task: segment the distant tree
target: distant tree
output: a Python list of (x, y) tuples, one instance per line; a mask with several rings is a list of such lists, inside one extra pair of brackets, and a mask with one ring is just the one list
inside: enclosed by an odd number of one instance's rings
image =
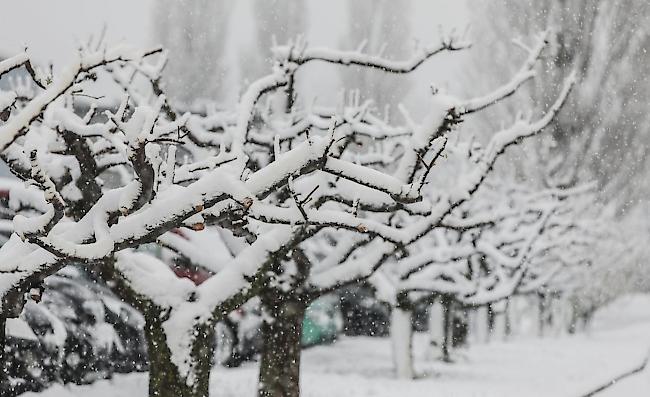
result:
[[(443, 330), (437, 343), (441, 350), (443, 360), (450, 360), (451, 338), (451, 316), (454, 307), (477, 308), (507, 301), (511, 297), (539, 287), (549, 281), (569, 265), (550, 254), (571, 250), (577, 243), (577, 233), (567, 234), (567, 229), (575, 226), (576, 221), (570, 213), (559, 213), (565, 205), (561, 203), (571, 192), (526, 190), (509, 181), (492, 177), (471, 199), (454, 210), (443, 224), (424, 237), (409, 251), (410, 255), (390, 263), (374, 274), (371, 279), (381, 297), (392, 305), (391, 333), (395, 366), (399, 377), (413, 377), (411, 342), (411, 325), (412, 313), (417, 303), (438, 301), (443, 307), (444, 318), (437, 318)], [(443, 168), (437, 172), (451, 171)]]
[[(415, 46), (411, 36), (411, 23), (412, 1), (368, 0), (346, 1), (347, 8), (348, 28), (340, 39), (343, 46), (356, 46), (361, 50), (374, 54), (396, 58), (400, 58), (412, 51)], [(400, 77), (379, 71), (368, 73), (357, 67), (352, 67), (341, 71), (343, 86), (348, 90), (359, 90), (361, 97), (373, 100), (376, 107), (382, 114), (388, 106), (392, 115), (397, 114), (397, 106), (405, 97), (412, 85), (410, 78), (404, 76)]]
[(228, 0), (162, 0), (154, 2), (153, 12), (154, 39), (166, 49), (170, 51), (169, 62), (165, 69), (165, 90), (172, 100), (182, 103), (186, 107), (197, 103), (222, 99), (226, 73), (225, 54), (230, 16), (236, 3)]
[(260, 77), (266, 73), (272, 65), (274, 59), (271, 49), (276, 43), (287, 43), (291, 41), (295, 42), (299, 37), (307, 35), (307, 11), (306, 2), (289, 0), (253, 0), (252, 5), (252, 11), (254, 35), (254, 47), (243, 49), (240, 55), (240, 68), (243, 79), (253, 80)]
[[(650, 99), (650, 53), (646, 50), (650, 45), (650, 3), (644, 0), (615, 1), (565, 0), (531, 0), (527, 1), (498, 0), (480, 2), (474, 5), (474, 32), (478, 41), (505, 43), (486, 52), (480, 50), (473, 53), (478, 76), (487, 72), (503, 79), (510, 67), (511, 49), (504, 40), (511, 37), (519, 38), (518, 43), (536, 31), (549, 29), (550, 50), (538, 68), (541, 78), (518, 93), (517, 100), (508, 102), (511, 110), (525, 100), (542, 109), (550, 104), (560, 88), (563, 77), (570, 71), (576, 71), (580, 83), (569, 99), (565, 112), (552, 122), (552, 140), (545, 136), (546, 144), (532, 144), (528, 153), (536, 154), (539, 161), (530, 168), (528, 175), (545, 181), (549, 186), (572, 185), (596, 179), (602, 189), (601, 199), (617, 199), (620, 206), (631, 206), (647, 194), (647, 184), (636, 183), (641, 178), (647, 178), (648, 160), (650, 149), (650, 114), (647, 110)], [(489, 117), (483, 122), (498, 119)]]
[(571, 317), (566, 330), (573, 333), (582, 330), (588, 325), (596, 310), (625, 294), (646, 293), (650, 292), (650, 273), (647, 266), (647, 259), (650, 255), (650, 250), (647, 243), (650, 233), (648, 205), (644, 203), (636, 206), (622, 215), (616, 213), (612, 205), (593, 208), (586, 213), (591, 214), (594, 226), (600, 225), (600, 241), (606, 241), (606, 244), (597, 244), (594, 248), (587, 267), (579, 267), (570, 272), (559, 274), (556, 280), (552, 280), (545, 286), (545, 290), (550, 292), (559, 291), (569, 299)]

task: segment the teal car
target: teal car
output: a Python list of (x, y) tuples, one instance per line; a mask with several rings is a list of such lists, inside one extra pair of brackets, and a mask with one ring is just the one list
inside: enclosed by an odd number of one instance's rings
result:
[(303, 321), (301, 342), (304, 347), (325, 343), (330, 343), (334, 341), (342, 327), (342, 317), (338, 306), (336, 297), (332, 296), (327, 296), (315, 300), (307, 309)]

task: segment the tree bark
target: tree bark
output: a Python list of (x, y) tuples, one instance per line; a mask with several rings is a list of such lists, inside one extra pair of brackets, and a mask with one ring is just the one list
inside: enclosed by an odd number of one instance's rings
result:
[(278, 296), (274, 294), (274, 298), (262, 297), (265, 306), (271, 316), (271, 320), (264, 322), (262, 330), (264, 344), (262, 348), (262, 356), (260, 362), (258, 392), (258, 397), (298, 397), (300, 393), (300, 377), (301, 339), (304, 314), (307, 306), (306, 301), (297, 297)]
[(542, 294), (538, 294), (538, 337), (544, 337), (546, 333), (547, 319), (547, 306), (546, 297)]
[(440, 347), (442, 346), (444, 335), (444, 308), (438, 299), (433, 302), (429, 309), (429, 332), (431, 353), (430, 351), (431, 358), (438, 358), (440, 353)]
[(147, 319), (145, 328), (147, 341), (149, 364), (149, 397), (209, 397), (209, 380), (213, 350), (213, 337), (212, 327), (202, 326), (197, 329), (195, 341), (192, 350), (192, 355), (195, 365), (190, 376), (185, 376), (181, 374), (178, 367), (172, 362), (170, 350), (160, 321)]
[(444, 308), (444, 336), (442, 346), (442, 361), (451, 362), (450, 352), (452, 347), (453, 341), (453, 320), (452, 301), (447, 298), (443, 298), (442, 302), (441, 302)]
[(507, 319), (506, 315), (507, 309), (506, 302), (502, 301), (490, 305), (490, 310), (492, 313), (492, 325), (490, 335), (490, 341), (501, 341), (505, 340), (507, 331)]
[(6, 318), (0, 314), (0, 395), (8, 395), (10, 391), (10, 387), (6, 365), (5, 360), (6, 334), (5, 336)]
[(116, 271), (111, 257), (99, 270), (99, 275), (111, 286), (111, 290), (139, 311), (145, 317), (145, 334), (149, 367), (149, 397), (209, 397), (209, 379), (214, 351), (214, 326), (207, 324), (200, 324), (194, 331), (194, 341), (191, 352), (192, 366), (191, 375), (187, 376), (182, 374), (172, 360), (172, 356), (164, 330), (163, 323), (168, 315), (162, 311), (147, 297), (138, 295), (129, 285), (127, 281)]
[(410, 379), (414, 378), (412, 347), (413, 330), (412, 329), (412, 311), (408, 308), (398, 306), (392, 309), (391, 314), (390, 331), (393, 353), (394, 364), (397, 378), (404, 379)]
[(475, 331), (476, 333), (475, 338), (478, 343), (483, 344), (488, 342), (489, 338), (489, 311), (486, 305), (480, 306), (475, 309)]
[(513, 330), (512, 317), (512, 309), (511, 298), (508, 298), (505, 302), (505, 308), (504, 312), (505, 322), (505, 336), (504, 334), (505, 339), (509, 339), (512, 335)]

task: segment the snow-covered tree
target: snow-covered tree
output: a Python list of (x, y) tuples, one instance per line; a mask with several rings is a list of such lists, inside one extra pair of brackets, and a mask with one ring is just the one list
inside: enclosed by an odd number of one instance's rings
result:
[[(469, 166), (456, 175), (464, 175), (448, 187), (414, 202), (395, 200), (394, 192), (388, 191), (379, 194), (367, 189), (375, 187), (369, 181), (370, 175), (360, 175), (354, 180), (343, 178), (324, 180), (316, 186), (309, 184), (293, 184), (298, 193), (295, 200), (299, 204), (304, 196), (313, 199), (315, 207), (325, 209), (335, 208), (365, 219), (361, 224), (349, 224), (344, 219), (320, 226), (330, 226), (317, 231), (314, 238), (300, 245), (301, 251), (296, 250), (291, 260), (274, 269), (273, 282), (260, 294), (272, 320), (265, 325), (264, 340), (269, 341), (262, 356), (260, 382), (263, 386), (283, 382), (263, 395), (293, 394), (297, 391), (300, 358), (299, 339), (302, 313), (309, 302), (320, 295), (368, 278), (377, 269), (392, 258), (414, 248), (418, 241), (435, 229), (444, 225), (449, 214), (469, 198), (483, 181), (499, 156), (506, 148), (522, 138), (540, 132), (558, 109), (569, 91), (565, 90), (551, 112), (535, 122), (520, 119), (512, 127), (497, 133), (481, 155)], [(433, 99), (444, 112), (432, 111), (419, 126), (405, 114), (405, 127), (384, 127), (385, 137), (374, 144), (348, 153), (356, 163), (372, 165), (382, 175), (390, 172), (399, 183), (415, 184), (422, 189), (422, 182), (435, 175), (436, 161), (439, 157), (455, 152), (448, 141), (451, 130), (465, 115), (484, 109), (510, 95), (521, 84), (533, 76), (530, 71), (544, 46), (543, 38), (536, 42), (535, 48), (519, 73), (515, 74), (511, 81), (487, 95), (470, 100), (460, 100), (435, 92)], [(336, 58), (324, 50), (305, 48), (302, 57), (330, 62), (341, 62), (374, 67), (369, 59), (361, 61), (357, 52)], [(307, 210), (293, 224), (310, 223), (317, 226), (318, 222)], [(350, 231), (331, 231), (331, 226), (339, 226)], [(427, 146), (431, 153), (420, 153)], [(273, 346), (287, 346), (279, 350)]]
[[(295, 73), (305, 64), (319, 61), (407, 74), (433, 55), (467, 46), (454, 38), (445, 38), (438, 45), (421, 49), (402, 62), (358, 51), (335, 51), (298, 45), (275, 48), (273, 72), (249, 85), (234, 110), (197, 114), (177, 112), (161, 91), (160, 76), (167, 57), (163, 50), (138, 51), (122, 46), (108, 49), (101, 43), (83, 48), (71, 66), (49, 76), (32, 67), (26, 54), (20, 54), (0, 63), (0, 78), (15, 68), (25, 67), (34, 82), (29, 92), (2, 91), (3, 123), (0, 127), (0, 154), (13, 173), (28, 184), (11, 192), (10, 201), (19, 196), (10, 239), (0, 249), (0, 319), (16, 317), (24, 306), (26, 292), (39, 288), (43, 280), (73, 261), (97, 269), (119, 295), (143, 313), (150, 363), (149, 394), (159, 396), (207, 396), (214, 325), (218, 320), (256, 294), (276, 321), (264, 324), (266, 341), (260, 371), (260, 396), (293, 396), (299, 393), (300, 332), (304, 310), (311, 298), (367, 277), (390, 258), (408, 248), (437, 227), (479, 187), (503, 150), (522, 139), (539, 133), (557, 114), (573, 83), (571, 78), (550, 110), (537, 120), (517, 119), (512, 126), (496, 133), (472, 167), (459, 176), (456, 186), (427, 199), (422, 192), (436, 160), (445, 150), (449, 133), (466, 117), (498, 102), (534, 76), (532, 69), (544, 46), (541, 39), (519, 72), (506, 84), (485, 95), (464, 101), (433, 90), (428, 114), (419, 124), (407, 117), (403, 126), (389, 125), (358, 101), (331, 107), (265, 106), (263, 99), (279, 91), (283, 96)], [(184, 250), (171, 242), (178, 227), (199, 230), (215, 227), (231, 240), (227, 255), (198, 264), (215, 274), (199, 285), (179, 277), (147, 247), (157, 244)], [(126, 94), (120, 102), (101, 113), (90, 92), (98, 75), (110, 77)]]
[[(601, 219), (595, 222), (590, 208), (598, 207), (597, 196), (593, 191), (594, 183), (573, 189), (564, 190), (561, 206), (557, 209), (547, 228), (547, 233), (542, 236), (531, 255), (530, 269), (517, 295), (526, 299), (536, 307), (537, 319), (529, 315), (529, 320), (537, 321), (539, 335), (543, 335), (551, 321), (556, 332), (563, 332), (568, 329), (573, 306), (570, 300), (573, 287), (583, 274), (591, 272), (591, 265), (598, 256), (597, 251), (602, 247), (610, 247), (612, 238), (608, 230), (610, 219)], [(508, 301), (503, 314), (507, 319), (508, 329), (512, 330), (518, 326), (509, 312), (510, 306)]]
[[(647, 186), (639, 181), (646, 177), (650, 126), (647, 109), (650, 93), (647, 82), (649, 60), (647, 50), (650, 37), (647, 26), (650, 11), (648, 2), (634, 0), (629, 2), (572, 0), (563, 2), (498, 0), (480, 2), (474, 9), (475, 31), (480, 40), (501, 42), (506, 37), (523, 37), (538, 29), (549, 29), (549, 53), (539, 66), (545, 76), (519, 91), (518, 96), (499, 110), (507, 114), (524, 102), (533, 103), (542, 108), (551, 101), (560, 86), (564, 74), (571, 70), (576, 72), (579, 83), (567, 102), (567, 111), (554, 120), (551, 133), (533, 142), (524, 143), (517, 159), (522, 177), (536, 180), (543, 186), (574, 186), (592, 180), (597, 181), (598, 201), (613, 202), (617, 210), (608, 215), (594, 214), (595, 218), (606, 218), (609, 222), (604, 229), (624, 231), (627, 213), (636, 212), (635, 206), (645, 206), (647, 202)], [(630, 256), (636, 249), (621, 250), (614, 234), (608, 234), (604, 244), (597, 246), (603, 251), (584, 272), (577, 271), (567, 283), (555, 281), (548, 287), (549, 293), (540, 293), (542, 301), (551, 300), (551, 295), (564, 300), (568, 294), (578, 312), (591, 313), (600, 305), (627, 290), (636, 291), (635, 280), (646, 278), (642, 266), (626, 266), (622, 263), (640, 264), (643, 259)], [(485, 72), (503, 80), (508, 70), (507, 59), (512, 58), (508, 46), (495, 46), (489, 54), (476, 50), (474, 60), (476, 74), (482, 80)], [(480, 122), (487, 123), (501, 118), (498, 110)], [(621, 261), (612, 252), (626, 252)], [(639, 237), (626, 233), (627, 242)], [(628, 276), (632, 269), (639, 271), (636, 277)], [(615, 280), (628, 285), (615, 285), (608, 280)], [(575, 280), (584, 280), (579, 283), (591, 288), (578, 287)], [(603, 286), (600, 292), (590, 286)], [(641, 238), (647, 239), (647, 232), (642, 232)], [(550, 305), (541, 305), (543, 312)], [(516, 40), (521, 48), (527, 47)]]
[(470, 200), (456, 209), (442, 226), (437, 228), (411, 248), (409, 256), (392, 263), (373, 275), (372, 280), (380, 295), (393, 306), (391, 325), (391, 332), (397, 376), (414, 377), (411, 354), (411, 318), (416, 302), (424, 300), (431, 302), (437, 300), (443, 307), (444, 318), (434, 319), (440, 324), (432, 324), (443, 331), (436, 335), (442, 339), (435, 342), (442, 348), (442, 359), (449, 360), (452, 306), (462, 305), (465, 309), (479, 307), (506, 300), (527, 284), (530, 274), (535, 270), (531, 262), (541, 249), (540, 240), (547, 235), (559, 203), (552, 193), (525, 192), (499, 179), (499, 195), (486, 185)]
[[(542, 292), (558, 295), (569, 302), (569, 312), (568, 321), (559, 325), (560, 329), (570, 332), (582, 331), (588, 324), (596, 310), (625, 294), (638, 293), (646, 293), (650, 288), (650, 279), (646, 263), (648, 255), (647, 239), (650, 232), (648, 221), (647, 205), (638, 205), (622, 216), (617, 213), (612, 205), (589, 208), (584, 214), (592, 220), (582, 227), (590, 232), (582, 234), (588, 238), (595, 239), (600, 242), (591, 248), (587, 263), (577, 267), (572, 267), (570, 272), (563, 272), (544, 286)], [(547, 322), (553, 322), (553, 318), (547, 318)]]
[[(650, 59), (646, 50), (650, 41), (648, 26), (650, 19), (650, 4), (643, 0), (632, 0), (627, 2), (578, 0), (559, 2), (550, 0), (532, 1), (479, 1), (474, 9), (475, 32), (481, 41), (505, 43), (506, 38), (526, 37), (535, 31), (550, 29), (550, 51), (540, 66), (545, 75), (535, 83), (521, 90), (516, 101), (510, 102), (508, 112), (524, 101), (533, 103), (542, 109), (550, 103), (562, 85), (562, 80), (568, 72), (575, 71), (580, 84), (568, 100), (566, 112), (555, 120), (547, 144), (536, 143), (526, 155), (537, 153), (538, 161), (529, 172), (533, 177), (541, 170), (541, 179), (553, 178), (555, 184), (572, 185), (597, 180), (602, 191), (601, 199), (617, 199), (620, 207), (631, 206), (648, 195), (643, 185), (633, 182), (646, 172), (650, 134), (650, 120), (646, 109), (650, 94), (648, 82)], [(486, 73), (505, 79), (512, 54), (508, 46), (495, 46), (487, 53), (475, 52), (475, 63), (480, 80)]]

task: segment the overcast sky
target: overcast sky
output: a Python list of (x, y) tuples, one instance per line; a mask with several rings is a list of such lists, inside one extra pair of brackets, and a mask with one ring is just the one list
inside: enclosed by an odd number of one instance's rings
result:
[[(0, 15), (0, 58), (21, 51), (26, 45), (32, 57), (38, 62), (45, 63), (54, 62), (55, 67), (60, 67), (72, 59), (79, 42), (86, 41), (92, 35), (98, 36), (105, 24), (109, 44), (121, 41), (140, 47), (157, 44), (153, 35), (152, 10), (155, 0), (113, 0), (109, 1), (91, 0), (21, 0), (6, 2)], [(468, 11), (464, 0), (414, 0), (411, 17), (413, 38), (425, 43), (436, 42), (439, 38), (438, 32), (442, 26), (445, 31), (452, 28), (465, 29), (468, 24)], [(310, 17), (310, 31), (306, 33), (312, 45), (340, 46), (338, 33), (343, 31), (347, 22), (345, 18), (341, 18), (346, 0), (305, 0), (309, 3)], [(457, 68), (462, 56), (455, 56), (451, 59), (441, 59), (431, 62), (418, 72), (417, 79), (422, 82), (420, 89), (425, 91), (430, 81), (439, 86), (445, 86), (449, 72)], [(250, 5), (250, 0), (239, 0), (231, 22), (231, 29), (235, 29), (240, 41), (249, 38), (251, 19), (247, 17)], [(418, 96), (416, 91), (413, 96)]]
[[(112, 41), (124, 40), (132, 44), (142, 46), (153, 43), (150, 10), (155, 2), (151, 0), (113, 0), (109, 1), (95, 0), (21, 0), (5, 2), (0, 17), (0, 54), (5, 55), (20, 51), (26, 44), (36, 59), (58, 62), (67, 59), (67, 53), (72, 52), (80, 41), (86, 40), (89, 36), (100, 32), (104, 23), (108, 28), (107, 38)], [(416, 0), (413, 15), (413, 35), (424, 41), (437, 33), (439, 26), (447, 27), (456, 26), (463, 28), (467, 23), (467, 11), (463, 0)], [(325, 1), (307, 0), (312, 15), (311, 22), (312, 30), (308, 36), (317, 44), (338, 44), (330, 32), (338, 30), (345, 22), (339, 17), (345, 0), (331, 0)], [(242, 10), (246, 10), (248, 1), (239, 0), (239, 11), (233, 16), (241, 21), (245, 20)], [(246, 30), (245, 26), (238, 24), (242, 30)]]

